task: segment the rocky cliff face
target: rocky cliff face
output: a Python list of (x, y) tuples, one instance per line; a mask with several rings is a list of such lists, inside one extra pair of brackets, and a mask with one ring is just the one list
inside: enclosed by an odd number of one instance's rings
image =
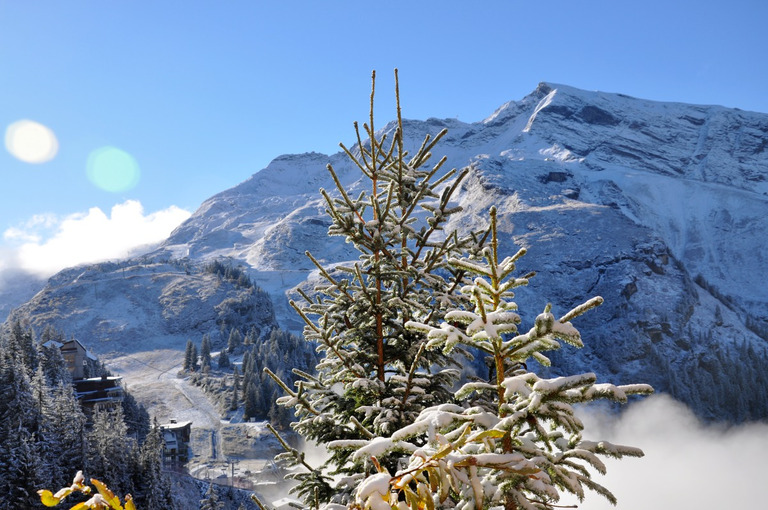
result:
[[(447, 155), (449, 167), (474, 167), (457, 198), (465, 211), (453, 220), (457, 228), (476, 228), (486, 222), (488, 207), (497, 206), (504, 239), (502, 249), (511, 255), (521, 245), (530, 250), (519, 266), (523, 273), (534, 269), (539, 274), (517, 296), (524, 320), (531, 321), (549, 301), (561, 313), (594, 295), (603, 295), (606, 303), (578, 321), (587, 346), (578, 352), (568, 348), (554, 356), (551, 372), (596, 371), (601, 378), (620, 383), (648, 382), (690, 404), (701, 416), (735, 421), (768, 416), (768, 296), (765, 290), (767, 257), (763, 248), (768, 230), (768, 115), (708, 106), (650, 102), (621, 95), (582, 91), (561, 85), (542, 84), (526, 98), (504, 105), (482, 122), (464, 123), (454, 119), (405, 122), (406, 143), (413, 148), (426, 135), (448, 127), (449, 135), (436, 147), (435, 156)], [(146, 260), (184, 260), (186, 264), (225, 256), (247, 268), (251, 277), (270, 294), (281, 326), (297, 331), (300, 325), (285, 303), (292, 288), (314, 275), (305, 249), (327, 265), (356, 257), (342, 239), (327, 237), (328, 222), (318, 188), (334, 189), (325, 165), (332, 164), (347, 188), (357, 188), (359, 173), (341, 153), (329, 156), (314, 153), (279, 157), (247, 181), (210, 198)], [(83, 328), (98, 328), (101, 321), (120, 321), (126, 307), (98, 308), (86, 313), (72, 291), (79, 281), (74, 271), (57, 276), (45, 291), (59, 304), (43, 306), (39, 295), (22, 310), (30, 318), (67, 314), (102, 317), (85, 321)], [(196, 328), (191, 309), (182, 304), (157, 309), (177, 311), (165, 327)], [(159, 297), (168, 293), (168, 282), (145, 277)], [(208, 283), (202, 281), (177, 295), (201, 293)], [(128, 299), (137, 290), (122, 286), (119, 299)], [(381, 132), (393, 131), (392, 123)]]

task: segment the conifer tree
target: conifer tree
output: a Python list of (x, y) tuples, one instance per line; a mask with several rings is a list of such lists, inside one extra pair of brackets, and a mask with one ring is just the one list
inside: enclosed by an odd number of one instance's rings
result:
[(236, 365), (233, 370), (233, 383), (231, 393), (229, 410), (233, 411), (237, 410), (240, 402), (240, 373)]
[[(515, 263), (524, 252), (500, 260), (493, 211), (488, 230), (463, 236), (442, 230), (449, 215), (459, 210), (450, 201), (469, 169), (441, 173), (442, 162), (425, 168), (433, 147), (445, 132), (425, 141), (412, 157), (405, 150), (397, 89), (397, 124), (391, 144), (373, 128), (373, 86), (366, 144), (359, 135), (356, 149), (342, 147), (371, 187), (354, 196), (345, 189), (332, 166), (328, 168), (337, 188), (335, 197), (321, 189), (332, 223), (328, 235), (342, 235), (360, 251), (359, 262), (329, 271), (308, 253), (325, 282), (303, 304), (291, 303), (305, 321), (304, 338), (316, 344), (323, 356), (314, 375), (294, 370), (301, 378), (294, 389), (269, 371), (287, 394), (277, 402), (294, 410), (298, 420), (291, 425), (302, 436), (329, 448), (330, 459), (316, 467), (281, 439), (287, 452), (281, 456), (304, 468), (295, 491), (310, 508), (393, 509), (440, 508), (526, 510), (553, 508), (563, 491), (583, 498), (586, 487), (614, 501), (610, 491), (591, 480), (589, 468), (605, 471), (597, 455), (642, 456), (640, 449), (584, 440), (572, 405), (603, 398), (624, 402), (628, 395), (652, 392), (649, 386), (596, 384), (594, 373), (547, 380), (526, 369), (529, 359), (548, 365), (544, 351), (560, 348), (560, 340), (580, 348), (582, 337), (570, 321), (601, 302), (597, 297), (556, 319), (547, 305), (528, 332), (520, 334), (512, 288), (527, 284), (532, 275), (514, 277)], [(450, 368), (472, 349), (492, 360), (492, 374), (488, 381), (471, 381), (454, 392), (457, 372)]]
[(199, 357), (197, 346), (193, 343), (192, 345), (191, 352), (190, 360), (191, 360), (190, 370), (192, 371), (196, 371), (199, 367), (198, 363)]
[(549, 367), (550, 361), (542, 352), (561, 348), (559, 340), (579, 348), (583, 346), (580, 333), (569, 321), (602, 303), (602, 298), (593, 298), (556, 320), (549, 305), (538, 315), (529, 331), (519, 334), (518, 327), (522, 320), (513, 301), (515, 287), (526, 285), (533, 274), (518, 278), (513, 275), (517, 261), (526, 250), (501, 260), (497, 254), (496, 215), (491, 208), (492, 244), (483, 251), (484, 261), (453, 257), (449, 262), (478, 276), (461, 290), (471, 298), (471, 307), (450, 310), (439, 327), (410, 321), (405, 327), (426, 334), (426, 349), (441, 349), (448, 353), (460, 344), (477, 349), (491, 359), (493, 370), (490, 380), (468, 382), (455, 393), (455, 400), (424, 409), (415, 421), (386, 438), (330, 442), (329, 448), (353, 449), (355, 458), (372, 460), (392, 450), (411, 452), (408, 464), (393, 472), (378, 466), (377, 472), (357, 486), (355, 504), (363, 508), (406, 501), (404, 508), (415, 510), (426, 507), (459, 508), (549, 509), (558, 503), (562, 492), (570, 493), (583, 500), (586, 488), (597, 492), (615, 504), (616, 500), (609, 490), (592, 480), (589, 468), (605, 474), (605, 465), (597, 456), (642, 456), (642, 451), (636, 448), (586, 440), (582, 438), (583, 425), (574, 412), (573, 406), (601, 399), (626, 402), (629, 395), (652, 393), (650, 386), (642, 384), (627, 385), (597, 384), (595, 374), (589, 373), (544, 380), (526, 368), (531, 359)]
[(123, 415), (123, 419), (127, 427), (127, 434), (133, 437), (136, 437), (139, 442), (143, 442), (151, 427), (151, 422), (149, 414), (143, 404), (140, 404), (131, 393), (124, 389), (121, 404)]
[(13, 321), (11, 325), (10, 332), (7, 343), (8, 350), (21, 364), (27, 371), (27, 375), (31, 377), (37, 366), (37, 357), (36, 342), (34, 336), (34, 332), (30, 329), (25, 329), (19, 321)]
[[(39, 433), (40, 421), (40, 412), (35, 400), (27, 368), (24, 364), (25, 356), (21, 356), (17, 350), (21, 345), (12, 338), (0, 352), (0, 427), (0, 507), (7, 504), (8, 509), (17, 504), (27, 505), (34, 496), (34, 484), (39, 482), (41, 461), (35, 455), (35, 436)], [(13, 350), (7, 347), (13, 345)]]
[(141, 508), (172, 508), (171, 489), (169, 480), (162, 471), (162, 454), (164, 443), (162, 433), (156, 418), (141, 447), (139, 457), (139, 478), (134, 483), (137, 488), (136, 501)]
[[(444, 171), (445, 157), (431, 165), (431, 151), (447, 131), (426, 138), (413, 154), (406, 151), (397, 90), (397, 125), (391, 137), (376, 134), (373, 123), (374, 88), (372, 86), (370, 120), (362, 127), (369, 140), (364, 144), (356, 123), (358, 145), (352, 150), (340, 145), (361, 173), (368, 188), (353, 196), (345, 189), (332, 165), (327, 168), (336, 186), (335, 195), (321, 189), (332, 224), (328, 234), (343, 236), (360, 252), (359, 262), (327, 270), (307, 251), (325, 281), (314, 297), (304, 295), (305, 303), (291, 303), (306, 323), (303, 338), (316, 344), (322, 356), (316, 377), (299, 370), (298, 391), (291, 390), (284, 381), (279, 382), (290, 395), (279, 400), (282, 405), (295, 406), (298, 420), (293, 427), (304, 437), (323, 444), (339, 439), (355, 440), (388, 435), (414, 420), (425, 406), (450, 399), (450, 389), (457, 376), (458, 361), (438, 350), (425, 351), (421, 335), (404, 328), (408, 320), (437, 325), (449, 308), (467, 300), (458, 291), (466, 282), (466, 271), (447, 265), (448, 257), (477, 252), (486, 233), (473, 231), (465, 235), (443, 229), (450, 216), (460, 210), (451, 200), (470, 169)], [(351, 496), (351, 488), (333, 487), (325, 480), (332, 473), (360, 474), (363, 462), (354, 460), (348, 450), (335, 450), (330, 460), (314, 475), (302, 476), (298, 491), (312, 500), (346, 502)], [(394, 454), (379, 461), (394, 469), (402, 455)]]
[(211, 343), (209, 335), (205, 334), (202, 339), (200, 351), (200, 356), (201, 370), (206, 373), (210, 371), (211, 367)]
[(51, 419), (52, 389), (49, 385), (41, 362), (39, 363), (31, 383), (32, 398), (34, 405), (32, 412), (38, 419), (34, 427), (36, 429), (34, 449), (34, 454), (37, 459), (41, 459), (38, 475), (40, 481), (47, 486), (54, 484), (53, 466), (42, 459), (50, 459), (59, 453), (55, 450), (59, 438), (50, 435), (49, 420)]
[[(43, 344), (38, 344), (38, 353), (37, 357), (40, 365), (45, 373), (47, 379), (47, 383), (52, 387), (62, 384), (71, 384), (71, 375), (67, 367), (67, 365), (59, 348), (54, 345), (50, 347), (44, 347)], [(52, 330), (49, 330), (48, 336), (53, 335)]]
[(44, 463), (49, 464), (52, 475), (52, 479), (49, 486), (64, 486), (80, 470), (86, 465), (86, 418), (70, 384), (63, 383), (53, 388), (51, 400), (45, 411), (45, 418), (42, 433), (44, 439), (48, 444), (49, 456), (44, 457)]
[(234, 353), (238, 348), (242, 346), (243, 342), (242, 336), (239, 330), (234, 327), (230, 332), (228, 339), (227, 348), (228, 353)]
[(219, 510), (224, 508), (224, 503), (219, 500), (219, 496), (212, 483), (210, 483), (204, 498), (200, 502), (200, 510)]
[(243, 340), (243, 345), (248, 346), (255, 344), (258, 337), (258, 333), (256, 329), (253, 327), (251, 327)]
[(195, 348), (193, 343), (191, 340), (187, 340), (184, 357), (183, 366), (183, 371), (193, 371), (196, 364)]
[(245, 386), (243, 400), (244, 398), (244, 420), (247, 421), (258, 416), (261, 410), (258, 404), (258, 394), (259, 388), (253, 379)]
[(116, 407), (112, 409), (95, 409), (93, 416), (93, 424), (92, 429), (88, 435), (88, 472), (98, 476), (105, 480), (109, 480), (109, 484), (112, 489), (125, 494), (133, 492), (131, 476), (135, 452), (127, 436), (127, 428), (124, 421), (122, 407)]
[(226, 350), (222, 350), (219, 354), (218, 358), (217, 363), (219, 369), (225, 369), (230, 367), (231, 365), (230, 359), (228, 355)]

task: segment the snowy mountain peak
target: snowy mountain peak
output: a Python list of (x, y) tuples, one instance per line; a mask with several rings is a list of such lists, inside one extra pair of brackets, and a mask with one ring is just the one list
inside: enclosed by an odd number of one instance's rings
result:
[[(452, 119), (404, 120), (405, 146), (415, 151), (427, 133), (433, 136), (446, 127), (449, 132), (435, 149), (435, 160), (446, 154), (448, 167), (473, 167), (457, 198), (464, 211), (452, 224), (458, 228), (478, 228), (486, 223), (488, 207), (497, 205), (503, 250), (512, 255), (520, 245), (530, 248), (520, 269), (539, 273), (530, 286), (519, 291), (519, 305), (535, 316), (548, 301), (563, 311), (596, 294), (605, 297), (605, 304), (579, 324), (588, 346), (580, 353), (568, 352), (554, 355), (554, 370), (598, 372), (600, 378), (622, 383), (642, 380), (691, 404), (701, 415), (736, 420), (768, 416), (768, 351), (768, 300), (761, 275), (768, 263), (763, 244), (768, 234), (768, 115), (718, 107), (649, 101), (618, 94), (585, 91), (559, 84), (541, 83), (529, 96), (504, 104), (483, 121), (467, 123)], [(223, 257), (247, 269), (252, 279), (270, 294), (281, 327), (299, 332), (302, 325), (287, 304), (286, 296), (316, 272), (303, 253), (308, 250), (325, 265), (356, 259), (357, 253), (339, 237), (327, 237), (329, 222), (318, 188), (335, 189), (325, 166), (332, 164), (344, 186), (353, 193), (362, 192), (359, 171), (343, 154), (308, 153), (281, 156), (241, 184), (211, 197), (145, 261), (194, 263)], [(53, 316), (52, 303), (81, 310), (84, 316), (104, 312), (86, 306), (72, 289), (81, 287), (76, 274), (62, 273), (53, 288), (23, 308), (28, 319)], [(90, 320), (77, 320), (85, 329), (73, 333), (88, 337)], [(743, 395), (738, 384), (751, 385), (754, 394)], [(379, 133), (393, 132), (395, 123), (388, 123)], [(700, 385), (710, 388), (706, 398), (700, 394)], [(120, 315), (120, 307), (104, 307), (112, 313)]]

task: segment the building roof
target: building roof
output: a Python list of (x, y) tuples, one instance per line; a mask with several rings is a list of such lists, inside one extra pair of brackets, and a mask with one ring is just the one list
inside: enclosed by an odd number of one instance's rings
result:
[(45, 347), (55, 347), (60, 349), (68, 343), (75, 343), (81, 347), (85, 352), (86, 357), (97, 362), (98, 358), (86, 348), (80, 341), (76, 339), (72, 339), (65, 342), (64, 343), (53, 340), (49, 340), (42, 344)]
[(186, 427), (191, 426), (192, 422), (193, 421), (186, 421), (182, 422), (172, 422), (165, 424), (161, 424), (160, 427), (162, 429), (166, 429), (170, 430), (175, 429), (182, 429)]

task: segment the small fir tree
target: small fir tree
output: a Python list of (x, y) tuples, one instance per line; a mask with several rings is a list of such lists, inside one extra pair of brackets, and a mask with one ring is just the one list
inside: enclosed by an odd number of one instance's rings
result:
[(214, 487), (214, 484), (210, 483), (204, 498), (200, 502), (200, 510), (220, 510), (224, 508), (224, 503), (220, 501), (218, 493)]
[(217, 361), (218, 369), (226, 369), (231, 366), (231, 362), (226, 350), (222, 350), (219, 354)]
[(231, 391), (230, 404), (229, 408), (232, 412), (238, 409), (240, 401), (240, 375), (237, 366), (234, 366), (233, 373), (233, 382)]
[(200, 358), (201, 370), (206, 373), (210, 372), (211, 366), (211, 343), (209, 335), (205, 334), (202, 338), (200, 352)]
[(227, 351), (230, 353), (235, 353), (243, 344), (243, 339), (241, 334), (239, 330), (234, 327), (230, 332), (228, 339), (227, 346)]
[(259, 389), (255, 381), (251, 380), (245, 387), (243, 396), (244, 402), (244, 414), (243, 418), (247, 421), (260, 415), (262, 410), (259, 404)]
[(139, 456), (139, 479), (134, 481), (137, 488), (136, 500), (140, 507), (149, 509), (173, 508), (170, 482), (163, 471), (162, 455), (164, 444), (162, 432), (156, 418), (140, 449)]
[(183, 371), (193, 371), (195, 367), (196, 363), (196, 359), (195, 346), (191, 340), (187, 340), (184, 357), (183, 366)]
[[(295, 490), (310, 508), (395, 509), (443, 508), (525, 510), (553, 508), (563, 491), (583, 497), (585, 487), (614, 500), (608, 490), (591, 480), (589, 467), (605, 471), (597, 455), (643, 455), (638, 449), (581, 439), (582, 426), (571, 405), (603, 398), (626, 402), (627, 395), (652, 392), (648, 385), (616, 386), (596, 383), (594, 374), (543, 380), (525, 367), (531, 358), (547, 366), (549, 360), (542, 352), (559, 348), (561, 340), (579, 348), (582, 338), (570, 321), (602, 301), (597, 297), (556, 319), (548, 306), (528, 332), (521, 334), (512, 289), (527, 284), (531, 275), (512, 277), (520, 255), (499, 260), (494, 211), (488, 231), (465, 236), (442, 230), (449, 215), (460, 210), (449, 202), (469, 169), (441, 173), (442, 160), (431, 168), (425, 166), (435, 144), (446, 132), (427, 139), (413, 156), (406, 153), (396, 84), (398, 122), (391, 144), (374, 132), (372, 86), (370, 123), (363, 126), (369, 140), (351, 151), (341, 145), (371, 187), (353, 197), (342, 185), (334, 169), (329, 166), (339, 197), (321, 190), (332, 222), (328, 235), (342, 235), (360, 251), (359, 262), (330, 271), (308, 253), (325, 281), (303, 305), (291, 303), (306, 323), (304, 335), (323, 354), (315, 375), (294, 369), (301, 378), (293, 389), (267, 369), (287, 394), (277, 402), (294, 410), (298, 420), (291, 425), (301, 436), (329, 448), (330, 457), (323, 465), (313, 466), (276, 434), (287, 451), (281, 456), (302, 467)], [(481, 352), (492, 360), (491, 380), (469, 382), (454, 393), (457, 360), (469, 349)]]

